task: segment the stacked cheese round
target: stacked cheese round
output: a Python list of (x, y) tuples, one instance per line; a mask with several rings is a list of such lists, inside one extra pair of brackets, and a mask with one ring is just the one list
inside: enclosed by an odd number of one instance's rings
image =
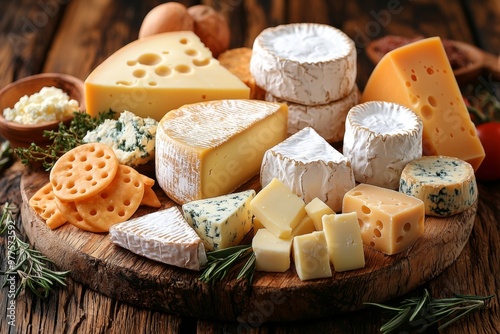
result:
[(356, 76), (356, 52), (354, 42), (343, 32), (333, 27), (327, 25), (310, 23), (296, 23), (269, 28), (261, 32), (254, 41), (252, 55), (250, 63), (250, 71), (256, 83), (266, 91), (266, 100), (286, 103), (289, 107), (289, 134), (293, 134), (309, 125), (329, 142), (341, 141), (343, 137), (345, 117), (350, 108), (357, 104), (360, 96), (355, 82)]
[(370, 184), (391, 189), (397, 189), (402, 171), (406, 164), (422, 156), (422, 137), (423, 127), (421, 119), (411, 110), (403, 106), (394, 103), (378, 101), (373, 101), (354, 106), (347, 115), (343, 148), (343, 153), (351, 162), (355, 178), (357, 182)]

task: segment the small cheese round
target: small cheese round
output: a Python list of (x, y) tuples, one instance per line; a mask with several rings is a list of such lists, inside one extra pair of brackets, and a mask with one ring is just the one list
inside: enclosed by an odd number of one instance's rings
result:
[(258, 85), (277, 98), (305, 105), (313, 105), (324, 104), (341, 99), (348, 95), (354, 88), (356, 76), (356, 55), (355, 44), (345, 33), (331, 26), (313, 23), (294, 23), (265, 29), (257, 37), (254, 42), (250, 70)]
[(473, 168), (469, 163), (457, 158), (444, 156), (425, 156), (407, 164), (401, 175), (399, 191), (406, 194), (420, 199), (424, 202), (426, 215), (441, 217), (447, 217), (464, 211), (470, 207), (476, 202), (478, 195), (477, 186)]
[(378, 101), (372, 101), (357, 105), (349, 111), (346, 120), (343, 147), (343, 154), (350, 159), (356, 181), (361, 183), (365, 183), (396, 190), (399, 186), (399, 180), (403, 169), (407, 163), (422, 156), (422, 137), (423, 127), (421, 119), (411, 110), (403, 106), (393, 103)]
[(329, 143), (333, 143), (342, 141), (344, 136), (346, 116), (350, 109), (358, 103), (360, 95), (356, 85), (353, 90), (345, 98), (322, 105), (308, 106), (286, 101), (267, 93), (265, 99), (268, 101), (286, 103), (288, 106), (288, 134), (291, 135), (307, 127), (311, 127)]

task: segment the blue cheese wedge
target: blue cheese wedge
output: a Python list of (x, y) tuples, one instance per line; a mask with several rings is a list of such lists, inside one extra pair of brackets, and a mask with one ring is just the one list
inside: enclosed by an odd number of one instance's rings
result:
[(185, 218), (203, 240), (205, 247), (208, 251), (227, 248), (233, 246), (238, 245), (244, 237), (252, 228), (252, 214), (250, 208), (250, 201), (254, 198), (256, 194), (254, 190), (248, 190), (242, 192), (189, 202), (182, 205)]
[(476, 181), (473, 168), (470, 164), (458, 158), (442, 156), (425, 156), (408, 163), (402, 171), (399, 190), (403, 193), (421, 199), (425, 205), (425, 214), (430, 216), (445, 217), (460, 213), (473, 205), (477, 199), (478, 193)]
[(129, 111), (123, 111), (120, 115), (118, 119), (110, 119), (106, 120), (94, 130), (88, 132), (82, 140), (87, 143), (94, 142), (99, 142), (108, 145), (113, 149), (121, 164), (129, 165), (133, 167), (145, 164), (154, 159), (155, 153), (155, 139), (158, 122), (152, 118), (142, 118)]
[(206, 254), (204, 245), (201, 239), (186, 221), (178, 207), (172, 207), (168, 209), (158, 211), (111, 226), (109, 233), (112, 242), (137, 254), (166, 264), (197, 271), (201, 269), (207, 262)]

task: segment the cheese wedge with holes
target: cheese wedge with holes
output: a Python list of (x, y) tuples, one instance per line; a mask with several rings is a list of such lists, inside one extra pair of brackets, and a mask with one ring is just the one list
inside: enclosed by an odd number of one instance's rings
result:
[(259, 173), (264, 153), (287, 137), (287, 106), (283, 104), (252, 100), (219, 100), (186, 105), (170, 112), (163, 117), (157, 126), (155, 155), (156, 175), (158, 184), (170, 198), (180, 204), (195, 200), (228, 194)]
[(386, 54), (377, 65), (370, 77), (361, 98), (361, 102), (372, 101), (385, 101), (398, 103), (412, 109), (423, 120), (423, 149), (424, 155), (440, 155), (456, 157), (469, 162), (476, 171), (484, 158), (485, 153), (469, 115), (442, 43), (439, 37), (430, 37), (401, 47)]
[(343, 32), (333, 27), (327, 25), (314, 23), (293, 23), (265, 29), (256, 38), (253, 45), (253, 51), (250, 63), (250, 71), (258, 85), (277, 98), (304, 105), (317, 105), (324, 104), (344, 98), (352, 91), (355, 85), (356, 73), (356, 51), (354, 42)]
[(110, 241), (139, 255), (144, 256), (153, 260), (179, 267), (194, 270), (199, 270), (207, 263), (207, 259), (203, 242), (193, 229), (188, 225), (177, 206), (167, 209), (158, 211), (117, 224), (113, 225), (110, 229)]
[(111, 109), (116, 112), (127, 110), (141, 117), (152, 117), (158, 121), (169, 111), (189, 103), (222, 99), (248, 99), (250, 95), (250, 90), (242, 81), (221, 65), (193, 32), (189, 31), (177, 31), (158, 34), (134, 41), (118, 50), (92, 71), (85, 81), (85, 101), (87, 113), (94, 115)]
[(423, 201), (417, 198), (389, 189), (367, 184), (360, 184), (347, 192), (343, 201), (343, 213), (356, 212), (361, 229), (361, 233), (364, 244), (389, 255), (395, 254), (404, 250), (413, 245), (423, 234), (424, 230), (425, 210)]
[(460, 159), (452, 157), (436, 156), (429, 156), (417, 159), (407, 164), (402, 173), (400, 181), (400, 192), (421, 199), (425, 204), (426, 215), (441, 217), (447, 217), (464, 211), (470, 207), (476, 202), (478, 195), (478, 191), (475, 176), (472, 166), (468, 163)]
[(357, 105), (350, 110), (347, 116), (343, 147), (343, 154), (350, 160), (356, 182), (367, 183), (391, 189), (398, 189), (401, 172), (407, 163), (422, 156), (422, 133), (423, 129), (422, 122), (418, 116), (408, 108), (394, 103), (379, 101), (372, 101)]

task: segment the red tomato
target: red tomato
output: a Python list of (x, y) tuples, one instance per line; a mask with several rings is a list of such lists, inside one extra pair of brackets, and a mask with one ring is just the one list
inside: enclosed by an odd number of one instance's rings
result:
[(478, 136), (485, 150), (485, 158), (476, 172), (476, 179), (484, 181), (500, 180), (500, 122), (487, 122), (489, 123), (484, 123), (477, 126), (477, 130)]

